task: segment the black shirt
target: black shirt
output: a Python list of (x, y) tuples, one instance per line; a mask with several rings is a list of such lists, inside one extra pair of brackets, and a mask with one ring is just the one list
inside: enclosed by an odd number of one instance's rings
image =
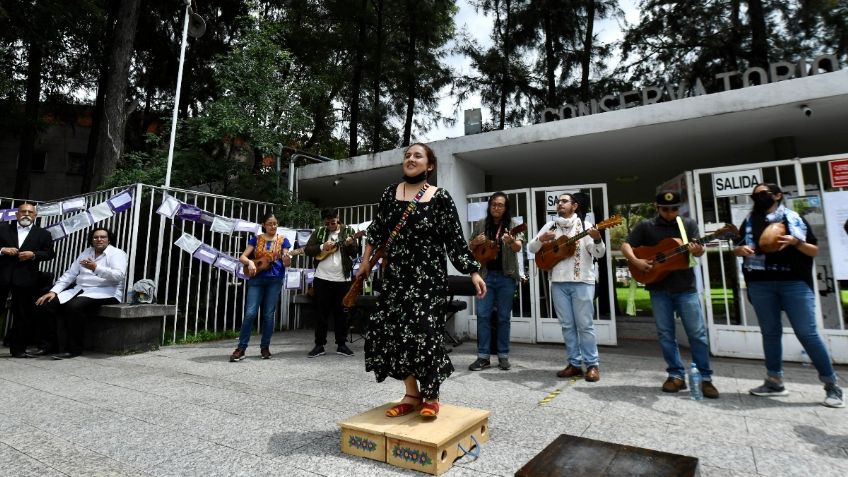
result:
[[(679, 228), (676, 220), (669, 222), (659, 216), (645, 220), (636, 225), (626, 240), (631, 247), (652, 246), (656, 245), (664, 239), (669, 238), (676, 238), (681, 239)], [(645, 286), (650, 291), (664, 291), (672, 293), (692, 292), (696, 290), (694, 273), (692, 268), (670, 272), (663, 280)], [(689, 241), (699, 237), (697, 226), (694, 220), (683, 217), (684, 225)]]

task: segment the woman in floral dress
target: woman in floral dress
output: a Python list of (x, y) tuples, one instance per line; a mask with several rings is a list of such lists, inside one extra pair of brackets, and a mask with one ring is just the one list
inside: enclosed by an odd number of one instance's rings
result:
[[(459, 272), (470, 274), (479, 299), (486, 294), (485, 282), (478, 273), (479, 266), (467, 246), (454, 202), (447, 190), (429, 185), (426, 179), (436, 168), (436, 157), (428, 146), (418, 143), (406, 148), (403, 163), (404, 181), (389, 186), (382, 195), (377, 215), (369, 227), (364, 257), (358, 273), (368, 273), (373, 265), (369, 261), (372, 251), (393, 236), (384, 257), (388, 264), (383, 273), (383, 284), (376, 311), (369, 320), (366, 332), (365, 356), (366, 370), (374, 372), (378, 383), (389, 377), (404, 381), (406, 394), (399, 404), (386, 411), (387, 416), (392, 417), (408, 414), (420, 407), (420, 415), (433, 418), (439, 413), (439, 386), (455, 370), (442, 346), (446, 315), (447, 293), (447, 268), (445, 251)], [(397, 224), (408, 210), (406, 223), (394, 234)], [(420, 194), (416, 204), (415, 197)]]

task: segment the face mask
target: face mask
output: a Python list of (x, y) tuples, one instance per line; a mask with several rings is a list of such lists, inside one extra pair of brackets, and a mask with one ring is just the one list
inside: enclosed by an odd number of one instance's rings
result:
[(414, 176), (410, 176), (412, 177), (405, 175), (403, 176), (403, 180), (407, 183), (414, 184), (419, 183), (425, 180), (427, 177), (428, 172), (422, 172), (421, 174)]
[(23, 217), (17, 221), (22, 227), (28, 227), (33, 224), (32, 223), (32, 219), (28, 217)]
[(754, 210), (761, 212), (765, 212), (774, 205), (775, 201), (771, 194), (765, 190), (760, 192), (756, 193), (752, 196), (754, 203)]

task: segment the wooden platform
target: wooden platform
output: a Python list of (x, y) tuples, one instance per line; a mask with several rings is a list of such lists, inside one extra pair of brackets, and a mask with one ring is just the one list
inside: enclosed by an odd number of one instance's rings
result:
[(400, 417), (390, 418), (385, 416), (386, 410), (397, 403), (388, 403), (338, 423), (341, 429), (341, 450), (345, 453), (376, 460), (400, 467), (438, 475), (450, 469), (456, 459), (465, 455), (460, 446), (469, 452), (476, 444), (482, 444), (488, 441), (488, 411), (442, 404), (437, 419), (422, 418), (415, 412)]
[(559, 477), (618, 476), (622, 475), (660, 477), (689, 477), (698, 475), (698, 458), (601, 441), (570, 435), (562, 434), (520, 469), (515, 473), (516, 477)]

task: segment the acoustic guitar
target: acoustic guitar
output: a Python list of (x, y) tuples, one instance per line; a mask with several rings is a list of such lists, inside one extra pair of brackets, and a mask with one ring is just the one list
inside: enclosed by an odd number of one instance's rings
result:
[[(572, 237), (561, 236), (554, 241), (542, 245), (540, 249), (535, 255), (535, 262), (538, 268), (544, 271), (551, 270), (557, 263), (574, 255), (578, 241), (588, 235), (590, 229), (582, 232)], [(615, 215), (595, 225), (594, 229), (601, 230), (619, 225), (622, 220), (620, 215)]]
[[(487, 239), (486, 241), (473, 247), (471, 250), (475, 258), (481, 265), (485, 265), (488, 262), (497, 257), (499, 250), (499, 245), (495, 240)], [(521, 224), (507, 231), (509, 235), (514, 236), (519, 233), (523, 232), (527, 230), (526, 224)]]
[[(253, 259), (253, 261), (256, 267), (256, 275), (264, 271), (270, 269), (272, 264), (274, 260), (269, 256), (260, 256), (260, 257)], [(248, 265), (243, 265), (243, 274), (250, 277)]]
[[(341, 239), (334, 242), (329, 250), (322, 250), (313, 258), (317, 261), (322, 261), (336, 252), (342, 244), (344, 240)], [(357, 232), (353, 235), (351, 237), (355, 240), (365, 235), (366, 231), (362, 229), (362, 231)]]
[[(356, 306), (356, 298), (361, 294), (365, 279), (370, 276), (371, 270), (367, 273), (359, 274), (354, 278), (348, 291), (343, 298), (342, 303), (345, 308), (352, 308)], [(369, 261), (372, 266), (380, 260), (384, 253), (384, 246), (381, 245), (377, 250), (373, 252)]]
[[(646, 272), (636, 269), (630, 262), (628, 265), (632, 278), (643, 284), (651, 284), (661, 281), (672, 272), (689, 268), (689, 254), (688, 245), (683, 243), (682, 239), (669, 237), (652, 246), (641, 246), (633, 249), (634, 255), (638, 258), (654, 262), (652, 268)], [(690, 240), (703, 245), (717, 238), (727, 238), (736, 236), (739, 232), (733, 224), (725, 224), (724, 226), (712, 233), (703, 237)]]

